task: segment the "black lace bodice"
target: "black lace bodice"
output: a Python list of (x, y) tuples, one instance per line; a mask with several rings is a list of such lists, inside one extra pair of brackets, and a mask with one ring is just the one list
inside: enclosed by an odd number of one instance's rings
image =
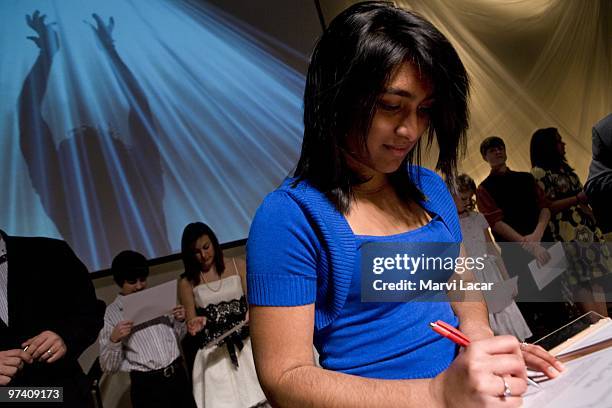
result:
[[(201, 348), (213, 343), (218, 338), (241, 323), (246, 319), (246, 314), (248, 309), (245, 296), (244, 295), (237, 299), (233, 299), (229, 301), (224, 301), (214, 304), (210, 304), (203, 308), (197, 307), (196, 312), (199, 316), (203, 316), (207, 319), (204, 328), (197, 334)], [(225, 338), (219, 346), (225, 345), (232, 361), (235, 367), (239, 367), (235, 349), (241, 350), (243, 346), (242, 340), (249, 336), (249, 329), (246, 324), (238, 331)]]
[(244, 295), (239, 299), (233, 299), (229, 301), (224, 301), (214, 304), (210, 304), (203, 308), (196, 308), (196, 312), (199, 316), (203, 316), (207, 319), (205, 327), (201, 332), (204, 345), (213, 341), (220, 336), (245, 320), (247, 309), (246, 297)]

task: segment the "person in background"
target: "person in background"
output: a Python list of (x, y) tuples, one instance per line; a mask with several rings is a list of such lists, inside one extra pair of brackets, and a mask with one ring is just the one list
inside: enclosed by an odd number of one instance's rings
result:
[(605, 235), (608, 242), (612, 242), (612, 211), (610, 211), (610, 205), (612, 202), (612, 114), (609, 114), (592, 127), (592, 161), (590, 165), (588, 178), (585, 187), (585, 191), (588, 197), (599, 225)]
[[(478, 281), (483, 282), (501, 282), (510, 278), (497, 247), (493, 244), (489, 230), (489, 225), (483, 215), (475, 211), (475, 203), (473, 198), (476, 192), (476, 185), (473, 179), (467, 174), (460, 174), (456, 180), (456, 192), (453, 196), (459, 215), (464, 246), (469, 257), (484, 257), (484, 269), (474, 269), (473, 271)], [(493, 313), (489, 305), (489, 323), (495, 335), (506, 334), (513, 335), (521, 341), (533, 336), (521, 313), (513, 299), (509, 299), (506, 307)]]
[[(275, 407), (389, 407), (393, 406), (518, 407), (526, 389), (525, 366), (518, 340), (510, 336), (493, 337), (484, 302), (361, 302), (361, 247), (370, 243), (461, 242), (461, 233), (456, 209), (444, 181), (432, 171), (416, 165), (422, 135), (431, 143), (435, 137), (440, 147), (437, 167), (451, 179), (468, 126), (467, 100), (469, 91), (467, 74), (453, 46), (432, 24), (417, 15), (386, 2), (360, 2), (341, 12), (329, 25), (315, 47), (308, 70), (304, 100), (304, 139), (295, 174), (265, 198), (255, 215), (247, 241), (248, 288), (254, 356), (259, 377), (268, 398)], [(453, 343), (431, 331), (428, 323), (440, 319), (460, 328), (473, 342), (460, 354)], [(541, 370), (558, 363), (544, 352), (544, 359), (539, 359)], [(315, 364), (312, 349), (313, 341), (320, 354), (320, 368)]]
[(0, 384), (15, 387), (63, 387), (63, 403), (45, 403), (45, 406), (56, 406), (80, 408), (93, 406), (88, 381), (78, 361), (79, 356), (94, 342), (103, 324), (104, 303), (96, 299), (94, 288), (86, 268), (64, 241), (46, 238), (9, 236), (0, 230)]
[(612, 274), (612, 258), (604, 242), (603, 233), (599, 228), (588, 204), (588, 198), (577, 175), (567, 162), (564, 143), (557, 129), (550, 127), (536, 130), (532, 136), (530, 145), (531, 173), (551, 203), (550, 207), (553, 214), (549, 223), (553, 241), (558, 242), (575, 243), (571, 245), (564, 245), (566, 256), (570, 264), (564, 278), (571, 292), (571, 300), (575, 300), (583, 312), (594, 311), (604, 316), (608, 315), (602, 287), (592, 281)]
[(123, 297), (140, 291), (146, 288), (149, 269), (146, 258), (138, 252), (126, 250), (118, 254), (113, 260), (111, 268), (114, 280), (121, 289), (116, 299), (108, 306), (104, 319), (104, 326), (99, 336), (100, 352), (100, 364), (103, 371), (110, 373), (121, 371), (130, 372), (131, 386), (130, 393), (132, 406), (136, 408), (153, 407), (171, 407), (191, 408), (195, 407), (186, 373), (180, 356), (179, 345), (180, 338), (185, 334), (185, 308), (180, 305), (174, 308), (171, 316), (165, 316), (136, 326), (130, 321), (125, 320), (123, 314)]
[(246, 298), (245, 264), (242, 260), (231, 258), (226, 261), (215, 233), (209, 226), (200, 222), (187, 224), (183, 232), (181, 243), (182, 256), (185, 270), (179, 282), (180, 301), (185, 305), (189, 332), (194, 338), (199, 348), (195, 357), (192, 376), (193, 392), (197, 406), (201, 408), (245, 408), (266, 406), (267, 402), (264, 394), (260, 387), (254, 365), (248, 326), (248, 310)]
[(507, 158), (505, 144), (500, 137), (492, 136), (483, 140), (480, 146), (481, 155), (491, 168), (490, 174), (477, 188), (477, 205), (479, 210), (485, 217), (490, 226), (496, 242), (501, 243), (502, 258), (511, 276), (518, 276), (518, 305), (536, 339), (540, 338), (570, 321), (575, 312), (571, 306), (563, 302), (559, 304), (563, 292), (558, 278), (541, 290), (537, 286), (527, 264), (534, 258), (540, 266), (546, 264), (551, 257), (544, 247), (553, 240), (548, 225), (551, 213), (549, 208), (551, 204), (530, 173), (513, 171), (506, 164)]

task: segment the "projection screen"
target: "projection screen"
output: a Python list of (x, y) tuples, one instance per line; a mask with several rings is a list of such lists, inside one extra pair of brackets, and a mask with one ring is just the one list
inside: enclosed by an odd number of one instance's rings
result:
[(83, 2), (79, 0), (19, 0), (0, 3), (0, 192), (0, 228), (12, 235), (47, 236), (66, 240), (91, 271), (108, 268), (113, 256), (123, 249), (137, 250), (152, 259), (179, 252), (181, 231), (188, 222), (205, 221), (217, 232), (221, 243), (247, 238), (251, 218), (264, 196), (275, 188), (292, 170), (298, 158), (302, 134), (302, 96), (308, 55), (321, 29), (313, 1), (268, 1), (264, 2), (169, 0)]

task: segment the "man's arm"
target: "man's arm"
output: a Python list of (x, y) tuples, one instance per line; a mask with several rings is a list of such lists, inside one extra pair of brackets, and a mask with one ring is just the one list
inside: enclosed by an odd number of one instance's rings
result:
[[(63, 216), (57, 212), (62, 208), (60, 201), (62, 188), (60, 166), (52, 134), (42, 115), (42, 105), (47, 86), (53, 58), (59, 47), (58, 35), (45, 20), (45, 15), (41, 16), (39, 11), (35, 11), (32, 15), (26, 15), (27, 24), (37, 33), (38, 37), (33, 36), (29, 37), (39, 48), (39, 54), (32, 68), (24, 81), (18, 102), (19, 118), (20, 145), (21, 151), (25, 159), (33, 186), (38, 193), (47, 212), (54, 216)], [(52, 191), (51, 195), (44, 192)]]
[(524, 249), (536, 258), (540, 266), (546, 264), (550, 259), (550, 255), (540, 244), (540, 242), (547, 226), (550, 216), (550, 210), (547, 208), (543, 208), (540, 212), (538, 222), (533, 233), (526, 236), (523, 236), (517, 232), (511, 227), (503, 221), (498, 221), (492, 228), (495, 232), (503, 237), (507, 241), (521, 243)]
[(44, 261), (33, 264), (37, 268), (44, 263), (46, 272), (38, 274), (39, 284), (43, 286), (50, 295), (50, 301), (45, 310), (39, 311), (42, 315), (41, 326), (42, 331), (21, 344), (34, 359), (43, 362), (52, 363), (65, 358), (76, 360), (88, 346), (94, 343), (102, 326), (105, 306), (103, 302), (96, 299), (94, 290), (88, 271), (70, 248), (66, 242), (52, 239), (38, 238), (29, 238), (28, 241), (32, 251)]
[[(588, 178), (585, 184), (585, 191), (589, 198), (598, 204), (602, 204), (609, 200), (612, 195), (612, 155), (611, 150), (607, 143), (604, 143), (597, 127), (592, 127), (592, 161), (590, 165)], [(606, 117), (606, 121), (611, 120)], [(607, 127), (602, 125), (604, 129)]]
[(546, 264), (550, 259), (550, 255), (540, 244), (549, 222), (551, 215), (550, 209), (551, 205), (551, 201), (547, 197), (543, 189), (538, 184), (534, 177), (534, 182), (533, 187), (535, 192), (537, 204), (540, 210), (536, 226), (531, 234), (524, 236), (523, 243), (523, 248), (532, 254), (536, 258), (537, 262), (540, 266)]
[(477, 189), (476, 196), (478, 209), (484, 216), (494, 232), (502, 236), (506, 241), (513, 242), (523, 242), (523, 236), (514, 230), (511, 226), (504, 222), (504, 214), (488, 191), (481, 184)]
[(539, 186), (534, 177), (534, 188), (537, 204), (540, 209), (537, 225), (532, 233), (526, 236), (524, 240), (527, 243), (533, 243), (537, 244), (541, 241), (549, 222), (551, 214), (550, 210), (551, 202), (547, 197), (543, 189)]
[(604, 167), (608, 169), (612, 168), (612, 158), (610, 155), (612, 148), (612, 138), (610, 137), (610, 133), (612, 126), (612, 116), (609, 115), (592, 128), (592, 160), (601, 163)]
[(601, 174), (599, 177), (591, 179), (586, 185), (585, 190), (589, 200), (596, 201), (601, 204), (612, 197), (612, 169), (607, 173)]
[(551, 215), (549, 208), (542, 208), (539, 213), (538, 222), (533, 232), (529, 235), (524, 238), (528, 242), (540, 242), (545, 232), (549, 222)]
[(509, 225), (502, 221), (498, 221), (492, 226), (492, 230), (496, 233), (502, 236), (506, 241), (511, 242), (523, 242), (524, 238), (522, 235), (517, 232)]
[(56, 269), (63, 274), (55, 277), (56, 285), (55, 289), (58, 297), (64, 305), (64, 314), (58, 317), (52, 330), (62, 337), (67, 347), (68, 354), (77, 358), (81, 355), (84, 350), (96, 341), (99, 333), (103, 326), (105, 304), (96, 298), (95, 291), (88, 271), (65, 241), (59, 241), (57, 264)]

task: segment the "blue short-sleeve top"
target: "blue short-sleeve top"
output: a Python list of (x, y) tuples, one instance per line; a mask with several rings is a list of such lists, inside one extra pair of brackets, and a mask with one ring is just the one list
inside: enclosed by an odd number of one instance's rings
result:
[(456, 345), (430, 331), (428, 323), (440, 319), (457, 326), (457, 319), (448, 302), (410, 303), (360, 302), (360, 250), (365, 243), (383, 241), (406, 242), (461, 242), (461, 233), (456, 208), (443, 180), (432, 171), (419, 167), (410, 167), (411, 178), (427, 198), (421, 204), (433, 218), (428, 224), (415, 230), (387, 237), (358, 236), (353, 234), (345, 218), (321, 192), (304, 181), (293, 186), (295, 180), (289, 178), (276, 190), (268, 195), (258, 210), (252, 224), (247, 245), (247, 274), (249, 303), (261, 306), (293, 306), (315, 304), (314, 343), (320, 354), (320, 364), (327, 369), (373, 378), (400, 379), (433, 377), (448, 367), (456, 354)]

